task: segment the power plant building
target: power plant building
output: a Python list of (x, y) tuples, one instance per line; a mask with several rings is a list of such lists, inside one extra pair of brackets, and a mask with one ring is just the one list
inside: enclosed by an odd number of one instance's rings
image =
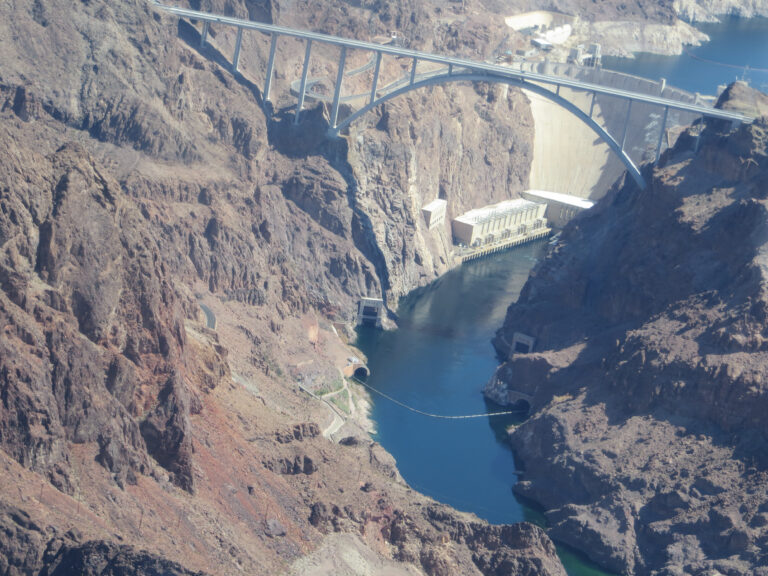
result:
[(499, 242), (520, 236), (524, 236), (546, 227), (545, 211), (547, 205), (523, 199), (513, 199), (470, 211), (454, 219), (452, 223), (452, 230), (455, 243), (465, 245), (469, 247), (477, 247)]
[(447, 201), (443, 199), (436, 199), (422, 207), (422, 211), (428, 229), (432, 229), (443, 224), (445, 220), (446, 213)]
[(522, 193), (524, 198), (532, 201), (542, 203), (547, 206), (546, 211), (546, 216), (549, 223), (553, 228), (562, 228), (577, 214), (584, 210), (588, 210), (594, 206), (594, 202), (590, 200), (576, 196), (554, 192), (538, 190), (527, 190)]

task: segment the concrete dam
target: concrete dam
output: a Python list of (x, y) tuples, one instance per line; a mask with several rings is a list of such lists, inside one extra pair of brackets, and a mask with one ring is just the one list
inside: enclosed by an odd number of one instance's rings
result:
[[(532, 189), (546, 190), (596, 200), (603, 196), (625, 169), (606, 143), (595, 136), (594, 132), (577, 118), (549, 100), (529, 91), (524, 90), (530, 102), (535, 125), (534, 151), (529, 184)], [(658, 131), (663, 121), (663, 112), (636, 101), (628, 112), (626, 103), (618, 99), (598, 97), (594, 103), (594, 116), (610, 133), (621, 134), (626, 122), (626, 147), (631, 156), (641, 162), (653, 161), (658, 146), (663, 151), (674, 143), (682, 127), (692, 124), (698, 116), (684, 111), (670, 110), (661, 136)], [(603, 69), (560, 63), (522, 63), (523, 70), (563, 76), (624, 90), (658, 96), (693, 104), (703, 103), (705, 98), (668, 85), (662, 78), (657, 81)], [(583, 109), (588, 109), (592, 105), (590, 93), (562, 88), (565, 97)]]

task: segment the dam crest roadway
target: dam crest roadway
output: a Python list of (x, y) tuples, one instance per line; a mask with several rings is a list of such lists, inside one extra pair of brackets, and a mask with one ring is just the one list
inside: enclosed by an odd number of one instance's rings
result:
[[(200, 37), (201, 47), (206, 44), (211, 24), (235, 27), (237, 34), (230, 70), (238, 74), (244, 30), (255, 31), (270, 35), (271, 40), (262, 97), (264, 108), (271, 100), (272, 83), (275, 73), (275, 57), (281, 35), (306, 42), (301, 76), (296, 94), (297, 101), (294, 122), (298, 124), (306, 97), (331, 101), (331, 108), (328, 132), (332, 138), (369, 111), (386, 101), (416, 89), (453, 82), (475, 82), (498, 83), (522, 88), (542, 96), (571, 113), (593, 130), (617, 156), (640, 188), (645, 188), (645, 181), (637, 165), (626, 148), (627, 136), (634, 103), (663, 111), (654, 158), (658, 160), (662, 147), (669, 111), (687, 112), (702, 117), (729, 121), (735, 125), (752, 122), (752, 118), (736, 112), (718, 109), (696, 102), (691, 103), (550, 74), (519, 70), (493, 63), (481, 62), (406, 49), (392, 45), (361, 41), (165, 5), (155, 1), (152, 5), (158, 9), (179, 17), (202, 22)], [(315, 43), (340, 47), (337, 75), (332, 96), (324, 97), (312, 91), (314, 80), (308, 77), (312, 48)], [(371, 54), (369, 63), (351, 72), (355, 75), (373, 68), (370, 91), (366, 94), (343, 95), (345, 68), (347, 52), (350, 48)], [(626, 114), (620, 134), (613, 135), (593, 117), (597, 97), (606, 97), (626, 101)], [(385, 55), (411, 60), (410, 73), (396, 81), (380, 87), (379, 83), (382, 60)], [(560, 94), (562, 88), (589, 94), (591, 98), (588, 110), (583, 110)], [(366, 103), (343, 119), (339, 119), (340, 103), (361, 100)], [(418, 65), (427, 63), (432, 66), (431, 70), (419, 72)]]

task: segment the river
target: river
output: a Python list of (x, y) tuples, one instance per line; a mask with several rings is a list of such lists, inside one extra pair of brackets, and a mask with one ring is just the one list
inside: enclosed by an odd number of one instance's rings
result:
[[(486, 259), (470, 262), (449, 272), (424, 289), (414, 292), (400, 302), (398, 309), (398, 331), (360, 328), (357, 345), (367, 356), (370, 370), (369, 385), (416, 409), (440, 415), (467, 415), (488, 413), (505, 409), (484, 399), (480, 391), (498, 363), (490, 339), (502, 324), (509, 303), (516, 300), (533, 265), (545, 255), (548, 245), (545, 239)], [(372, 417), (377, 427), (375, 438), (396, 458), (399, 470), (411, 487), (459, 510), (472, 512), (492, 523), (511, 523), (527, 520), (543, 525), (543, 515), (519, 502), (512, 491), (517, 471), (513, 453), (505, 439), (505, 428), (520, 419), (512, 416), (450, 420), (427, 417), (374, 395)], [(570, 576), (605, 576), (576, 552), (560, 547), (559, 552)]]
[[(370, 370), (369, 384), (418, 409), (445, 415), (480, 414), (504, 409), (486, 401), (480, 391), (497, 364), (490, 339), (503, 322), (507, 305), (516, 299), (532, 266), (545, 252), (546, 243), (541, 241), (487, 259), (471, 262), (449, 272), (425, 289), (403, 299), (397, 311), (399, 318), (397, 331), (360, 330), (358, 345), (367, 356)], [(412, 487), (461, 510), (472, 511), (491, 522), (500, 523), (523, 520), (526, 511), (514, 498), (511, 488), (516, 472), (511, 450), (502, 438), (504, 427), (515, 421), (507, 417), (446, 420), (431, 418), (405, 410), (396, 404), (374, 397), (373, 419), (377, 424), (377, 439), (395, 456), (401, 473)]]
[[(537, 242), (483, 260), (467, 263), (403, 299), (397, 309), (399, 330), (388, 332), (365, 329), (359, 332), (358, 345), (367, 356), (371, 373), (368, 384), (417, 409), (441, 415), (460, 415), (490, 412), (502, 409), (484, 400), (480, 391), (498, 363), (489, 340), (502, 324), (507, 306), (516, 300), (532, 266), (547, 253), (547, 242)], [(514, 456), (505, 440), (505, 427), (516, 421), (511, 416), (450, 421), (427, 417), (407, 410), (383, 398), (374, 396), (372, 417), (377, 427), (376, 438), (396, 459), (402, 475), (412, 487), (460, 510), (469, 511), (493, 523), (510, 523), (527, 520), (542, 524), (542, 515), (517, 500), (512, 491), (517, 475)], [(691, 49), (681, 56), (669, 57), (640, 54), (634, 60), (604, 58), (604, 67), (651, 78), (666, 77), (670, 84), (694, 92), (714, 95), (719, 85), (744, 77), (757, 87), (768, 88), (768, 71), (768, 19), (739, 20), (731, 17), (720, 23), (699, 26), (711, 39), (711, 43)], [(569, 576), (597, 576), (606, 575), (574, 551), (558, 548)], [(749, 64), (749, 70), (729, 66)]]

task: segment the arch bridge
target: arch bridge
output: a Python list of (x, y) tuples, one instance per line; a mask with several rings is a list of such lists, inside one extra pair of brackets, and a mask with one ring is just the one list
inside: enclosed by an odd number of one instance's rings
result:
[[(752, 118), (736, 112), (718, 109), (697, 102), (689, 103), (653, 95), (625, 90), (565, 77), (519, 70), (493, 63), (481, 62), (406, 49), (397, 46), (349, 39), (165, 5), (155, 1), (153, 6), (165, 12), (202, 23), (200, 35), (201, 47), (206, 44), (211, 24), (234, 27), (237, 33), (231, 67), (232, 73), (238, 73), (244, 31), (256, 31), (270, 36), (270, 46), (263, 91), (263, 104), (270, 102), (278, 42), (281, 37), (296, 38), (306, 43), (302, 71), (296, 92), (297, 101), (294, 122), (298, 123), (307, 96), (331, 102), (329, 136), (334, 136), (369, 111), (390, 99), (420, 88), (453, 82), (475, 82), (498, 83), (522, 88), (543, 96), (573, 114), (593, 130), (621, 160), (640, 188), (646, 187), (641, 172), (625, 148), (633, 104), (641, 103), (653, 106), (663, 112), (655, 154), (656, 160), (660, 155), (668, 117), (670, 111), (688, 112), (702, 117), (726, 120), (735, 124), (752, 122)], [(313, 44), (334, 45), (340, 49), (337, 75), (332, 96), (324, 96), (312, 92), (316, 80), (308, 77)], [(626, 115), (620, 135), (614, 135), (594, 119), (595, 102), (601, 96), (626, 101)], [(410, 71), (405, 77), (383, 86), (379, 85), (381, 66), (384, 55), (410, 61)], [(342, 95), (344, 78), (373, 69), (370, 91), (365, 94)], [(359, 50), (371, 54), (368, 64), (344, 73), (348, 50)], [(560, 94), (562, 88), (583, 92), (591, 96), (589, 110), (583, 110)], [(364, 101), (362, 106), (340, 121), (339, 110), (341, 102)], [(431, 68), (425, 71), (425, 64)]]

